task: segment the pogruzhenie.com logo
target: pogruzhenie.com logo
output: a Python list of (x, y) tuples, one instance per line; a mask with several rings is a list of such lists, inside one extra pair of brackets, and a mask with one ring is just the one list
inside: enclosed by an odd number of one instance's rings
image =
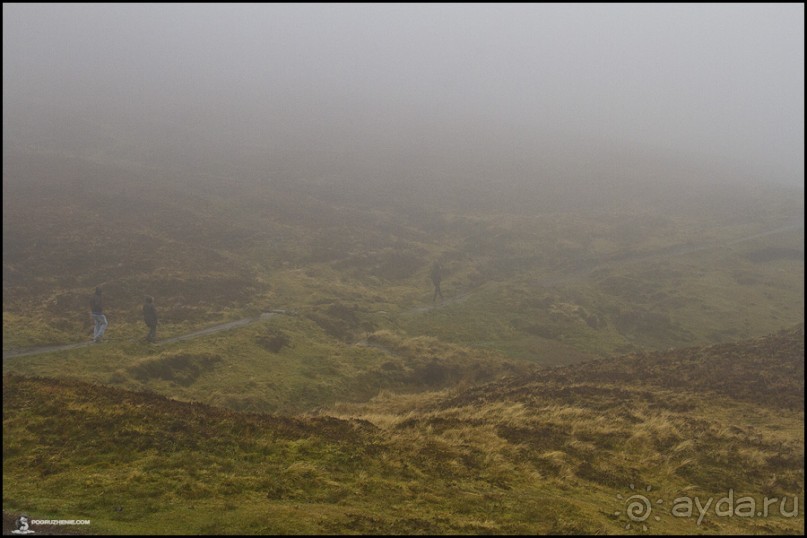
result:
[(77, 525), (90, 525), (91, 520), (75, 519), (54, 519), (50, 520), (40, 519), (31, 519), (27, 514), (22, 514), (15, 519), (15, 528), (10, 532), (15, 535), (28, 534), (32, 534), (36, 533), (35, 527), (39, 526), (43, 527)]
[(21, 515), (15, 519), (15, 528), (12, 532), (12, 534), (30, 534), (36, 532), (30, 529), (30, 518), (26, 515)]

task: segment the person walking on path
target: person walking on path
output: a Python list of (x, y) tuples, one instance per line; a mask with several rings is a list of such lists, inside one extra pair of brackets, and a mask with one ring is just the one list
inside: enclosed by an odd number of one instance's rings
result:
[(146, 295), (143, 307), (144, 322), (149, 327), (149, 332), (146, 338), (147, 342), (154, 342), (156, 339), (156, 331), (158, 320), (156, 309), (153, 302), (153, 297)]
[(442, 269), (439, 263), (435, 261), (432, 267), (430, 276), (434, 286), (434, 290), (433, 303), (434, 303), (439, 295), (441, 302), (443, 301), (443, 297), (442, 293), (440, 289), (440, 285), (442, 277)]
[(90, 301), (91, 311), (91, 316), (95, 324), (93, 335), (93, 343), (100, 343), (108, 325), (108, 321), (106, 317), (103, 313), (103, 304), (102, 291), (100, 287), (96, 287), (95, 292)]

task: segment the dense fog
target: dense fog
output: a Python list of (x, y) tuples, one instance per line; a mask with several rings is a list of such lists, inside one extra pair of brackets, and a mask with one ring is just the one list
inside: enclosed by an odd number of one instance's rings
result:
[(88, 158), (174, 169), (193, 177), (195, 170), (231, 178), (275, 177), (386, 182), (412, 180), (531, 185), (565, 182), (581, 189), (628, 181), (632, 184), (685, 181), (756, 182), (802, 185), (804, 169), (804, 5), (796, 4), (12, 4), (3, 5), (3, 71), (4, 151), (58, 152)]

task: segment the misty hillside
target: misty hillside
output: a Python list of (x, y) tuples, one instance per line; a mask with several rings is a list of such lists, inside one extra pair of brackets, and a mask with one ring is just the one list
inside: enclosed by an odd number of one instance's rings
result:
[[(3, 533), (24, 532), (26, 518), (35, 534), (804, 534), (804, 6), (800, 4), (63, 4), (3, 4)], [(102, 292), (105, 324), (89, 302), (96, 289)], [(694, 501), (700, 513), (681, 512), (680, 500)]]
[(718, 495), (733, 487), (737, 494), (788, 496), (803, 490), (803, 326), (749, 342), (606, 360), (583, 368), (567, 367), (471, 388), (406, 396), (382, 395), (365, 404), (342, 404), (320, 415), (288, 416), (237, 413), (196, 403), (181, 403), (150, 393), (135, 393), (83, 382), (9, 375), (4, 376), (4, 506), (36, 513), (92, 519), (91, 532), (136, 533), (159, 527), (163, 532), (220, 533), (231, 529), (234, 517), (244, 533), (314, 533), (327, 532), (390, 533), (619, 533), (627, 523), (617, 494), (630, 495), (632, 485), (647, 486), (668, 504), (654, 508), (657, 519), (647, 521), (654, 533), (799, 533), (804, 516), (763, 518), (675, 517), (670, 511), (670, 500), (681, 495)]
[[(603, 202), (596, 212), (588, 209), (585, 201), (562, 210), (540, 210), (552, 188), (499, 187), (495, 198), (469, 184), (432, 190), (402, 181), (400, 197), (391, 183), (384, 198), (378, 188), (348, 179), (321, 183), (314, 178), (291, 179), (269, 174), (261, 181), (186, 177), (78, 157), (9, 151), (4, 162), (4, 347), (81, 341), (87, 321), (82, 315), (88, 292), (103, 285), (117, 327), (139, 324), (137, 307), (146, 293), (158, 298), (166, 334), (271, 308), (316, 309), (318, 304), (347, 304), (361, 318), (360, 310), (403, 312), (429, 300), (428, 268), (434, 260), (442, 260), (451, 295), (470, 293), (485, 301), (490, 315), (506, 316), (524, 337), (556, 340), (564, 334), (589, 329), (573, 324), (577, 318), (611, 334), (589, 335), (577, 347), (615, 351), (628, 345), (659, 348), (761, 334), (802, 320), (803, 301), (795, 291), (803, 288), (803, 202), (784, 189), (746, 191), (741, 188), (686, 191), (692, 207), (658, 206), (641, 191), (623, 205)], [(442, 335), (414, 320), (397, 317), (396, 326), (416, 334)], [(732, 276), (705, 292), (698, 289), (715, 270)], [(370, 329), (392, 328), (388, 322), (365, 320)], [(688, 295), (706, 310), (693, 315)], [(457, 305), (463, 315), (479, 314)]]
[(800, 326), (776, 334), (738, 343), (716, 345), (700, 348), (687, 348), (651, 353), (635, 353), (616, 358), (589, 362), (572, 367), (541, 370), (532, 374), (466, 391), (459, 400), (450, 400), (447, 405), (472, 405), (476, 402), (489, 402), (492, 398), (527, 403), (536, 394), (542, 399), (558, 397), (567, 402), (575, 392), (580, 392), (580, 399), (591, 405), (593, 394), (586, 394), (587, 384), (612, 385), (617, 392), (642, 387), (651, 392), (655, 390), (677, 391), (715, 398), (724, 397), (768, 407), (799, 410), (804, 408), (804, 328)]

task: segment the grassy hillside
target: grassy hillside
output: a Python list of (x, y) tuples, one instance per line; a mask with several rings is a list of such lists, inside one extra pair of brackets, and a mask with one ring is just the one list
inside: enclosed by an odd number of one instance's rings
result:
[[(740, 188), (692, 193), (688, 210), (678, 195), (665, 205), (648, 193), (597, 208), (528, 209), (544, 195), (536, 187), (523, 187), (522, 203), (512, 206), (476, 185), (455, 200), (445, 184), (435, 192), (420, 188), (369, 186), (312, 177), (292, 179), (278, 172), (262, 177), (232, 175), (180, 177), (142, 165), (39, 153), (9, 152), (4, 160), (3, 281), (3, 349), (84, 341), (92, 328), (86, 303), (96, 285), (105, 288), (110, 339), (132, 339), (144, 332), (140, 312), (143, 295), (154, 295), (161, 319), (160, 335), (167, 337), (279, 307), (303, 312), (338, 340), (355, 342), (372, 330), (391, 329), (410, 337), (427, 335), (469, 346), (496, 349), (514, 358), (554, 365), (583, 357), (728, 341), (762, 335), (803, 321), (803, 202), (792, 193), (761, 189), (750, 192)], [(442, 288), (449, 302), (443, 308), (431, 311), (430, 265), (440, 259), (446, 271)]]
[[(82, 155), (17, 149), (4, 153), (3, 218), (4, 529), (22, 511), (38, 519), (91, 519), (90, 532), (115, 534), (426, 533), (804, 533), (803, 512), (788, 518), (786, 505), (770, 517), (681, 517), (672, 511), (675, 498), (744, 495), (790, 499), (803, 493), (804, 265), (803, 194), (775, 187), (702, 189), (694, 176), (681, 191), (627, 179), (606, 193), (594, 181), (584, 193), (563, 183), (563, 176), (522, 180), (507, 191), (490, 178), (495, 162), (456, 178), (426, 161), (401, 174), (373, 176), (400, 167), (382, 157), (354, 177), (349, 166), (329, 171), (327, 156), (312, 154), (309, 168), (295, 168), (267, 157), (212, 155), (190, 165), (125, 161), (110, 154)], [(104, 343), (14, 356), (4, 352), (88, 341), (92, 329), (86, 301), (97, 285), (103, 287), (110, 324)], [(146, 294), (153, 295), (160, 317), (157, 345), (147, 345), (140, 307)], [(630, 519), (628, 498), (639, 493), (662, 501), (647, 520)], [(429, 270), (435, 259), (444, 267), (443, 301), (433, 302)], [(253, 321), (217, 333), (196, 331), (247, 318)]]
[(388, 331), (375, 331), (356, 344), (336, 340), (310, 319), (299, 316), (278, 316), (250, 326), (191, 340), (155, 346), (140, 342), (127, 342), (109, 347), (103, 345), (35, 356), (6, 358), (3, 372), (84, 380), (131, 390), (149, 390), (177, 399), (207, 403), (242, 411), (281, 412), (291, 413), (309, 411), (340, 401), (366, 401), (382, 391), (417, 392), (493, 380), (509, 373), (527, 371), (527, 365), (509, 360), (497, 353), (441, 342), (431, 337), (404, 338)]
[[(286, 416), (244, 413), (86, 382), (4, 375), (4, 510), (9, 514), (24, 512), (37, 519), (90, 519), (92, 533), (385, 533), (608, 533), (687, 533), (804, 533), (804, 513), (789, 518), (793, 495), (803, 507), (804, 467), (804, 333), (802, 327), (751, 341), (600, 360), (588, 364), (539, 371), (483, 385), (407, 395), (385, 391), (366, 403), (338, 404), (315, 415)], [(767, 517), (719, 517), (713, 510), (700, 520), (673, 511), (677, 498), (725, 498), (730, 488), (739, 497), (791, 499), (787, 505), (773, 504)], [(639, 492), (652, 500), (652, 516), (642, 521), (629, 519), (627, 498)], [(372, 339), (377, 346), (406, 349), (408, 344), (383, 333)]]

